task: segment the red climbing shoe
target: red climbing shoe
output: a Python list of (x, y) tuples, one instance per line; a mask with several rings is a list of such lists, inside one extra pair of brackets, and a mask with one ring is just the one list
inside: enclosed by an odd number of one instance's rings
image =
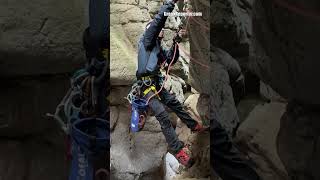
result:
[(210, 130), (209, 129), (209, 127), (205, 127), (199, 123), (197, 123), (197, 125), (190, 131), (195, 132), (202, 132)]
[(178, 161), (178, 162), (188, 168), (192, 166), (194, 161), (193, 160), (190, 156), (189, 154), (191, 154), (191, 153), (187, 146), (186, 146), (180, 150), (176, 155), (175, 153), (175, 157)]

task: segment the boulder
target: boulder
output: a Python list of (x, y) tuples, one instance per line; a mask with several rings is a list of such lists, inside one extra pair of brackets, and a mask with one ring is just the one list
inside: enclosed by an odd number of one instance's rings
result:
[(164, 86), (165, 89), (169, 91), (169, 93), (174, 94), (178, 100), (179, 102), (183, 104), (184, 100), (185, 102), (184, 91), (185, 87), (186, 89), (186, 85), (184, 81), (184, 80), (176, 76), (169, 76), (167, 81)]
[(289, 175), (290, 179), (309, 180), (315, 180), (320, 178), (320, 174), (318, 168), (315, 168), (320, 166), (320, 139), (319, 141), (320, 134), (319, 111), (319, 107), (308, 106), (295, 102), (289, 102), (284, 114), (281, 118), (281, 125), (277, 141), (277, 149), (280, 157)]
[(267, 84), (263, 83), (265, 82), (260, 81), (260, 95), (265, 99), (271, 101), (276, 101), (283, 102), (286, 100), (283, 98)]
[[(211, 7), (212, 12), (210, 22), (210, 33), (212, 41), (212, 45), (219, 47), (225, 50), (233, 56), (236, 57), (243, 57), (249, 55), (249, 51), (250, 41), (249, 37), (251, 33), (251, 24), (250, 17), (248, 11), (239, 7), (239, 1), (242, 5), (245, 1), (223, 0), (216, 0), (212, 2)], [(244, 4), (249, 4), (248, 2)]]
[[(166, 152), (166, 148), (167, 146), (159, 124), (154, 117), (149, 117), (146, 122), (144, 129), (141, 131), (136, 133), (130, 132), (130, 115), (127, 108), (123, 107), (117, 108), (119, 109), (111, 108), (111, 117), (118, 117), (116, 123), (112, 123), (114, 129), (111, 134), (111, 171), (113, 175), (116, 179), (130, 179), (134, 178), (141, 179), (147, 179), (149, 178), (160, 179), (161, 175), (161, 171), (163, 158)], [(114, 113), (118, 113), (118, 115), (113, 115)]]
[(191, 116), (193, 118), (196, 120), (201, 122), (206, 125), (209, 125), (209, 121), (207, 115), (209, 112), (210, 105), (209, 104), (209, 99), (206, 95), (202, 94), (193, 94), (189, 96), (184, 103), (184, 105), (187, 111)]
[(254, 162), (255, 168), (263, 180), (275, 179), (276, 180), (284, 180), (288, 179), (287, 173), (281, 161), (277, 152), (277, 135), (279, 131), (280, 127), (280, 121), (281, 117), (285, 110), (286, 104), (275, 102), (270, 103), (260, 104), (255, 106), (246, 119), (240, 126), (237, 132), (237, 136), (236, 141), (239, 148), (242, 152), (248, 155), (250, 159)]
[(209, 87), (211, 88), (209, 94), (211, 95), (212, 99), (212, 104), (211, 106), (213, 114), (213, 118), (219, 121), (221, 124), (226, 130), (231, 137), (237, 128), (239, 123), (239, 119), (233, 96), (232, 87), (231, 89), (229, 77), (227, 70), (221, 64), (217, 63), (213, 63), (212, 68), (212, 70), (210, 74), (210, 82)]

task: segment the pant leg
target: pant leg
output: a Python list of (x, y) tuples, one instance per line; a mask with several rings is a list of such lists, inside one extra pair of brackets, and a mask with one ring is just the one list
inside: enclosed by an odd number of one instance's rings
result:
[[(149, 101), (149, 106), (154, 113), (157, 120), (159, 121), (161, 128), (169, 147), (169, 151), (175, 154), (176, 153), (181, 149), (183, 148), (184, 144), (183, 142), (179, 140), (177, 135), (173, 127), (169, 118), (169, 114), (168, 113), (165, 109), (163, 105), (156, 96)], [(149, 92), (146, 97), (148, 98), (149, 97), (154, 94), (152, 93), (154, 92)]]
[(254, 169), (249, 166), (249, 162), (242, 157), (241, 157), (240, 153), (234, 146), (226, 131), (217, 120), (211, 120), (211, 126), (210, 124), (211, 133), (210, 135), (211, 143), (210, 147), (211, 151), (211, 165), (220, 177), (224, 180), (258, 180), (260, 179)]
[(187, 128), (193, 129), (197, 124), (197, 122), (193, 119), (190, 116), (183, 108), (182, 104), (176, 99), (175, 95), (170, 94), (167, 90), (163, 89), (160, 94), (161, 102), (162, 102), (167, 106), (173, 111), (176, 113), (176, 114), (182, 121), (184, 123), (189, 127)]

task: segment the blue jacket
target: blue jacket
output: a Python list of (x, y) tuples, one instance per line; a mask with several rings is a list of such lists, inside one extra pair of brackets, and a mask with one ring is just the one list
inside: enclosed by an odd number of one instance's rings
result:
[[(174, 45), (169, 50), (165, 50), (165, 49), (161, 47), (161, 43), (158, 36), (163, 27), (164, 28), (167, 17), (168, 16), (164, 16), (164, 12), (172, 12), (175, 6), (175, 5), (172, 1), (168, 1), (162, 5), (158, 13), (150, 24), (149, 28), (147, 29), (139, 40), (138, 45), (138, 64), (137, 77), (142, 76), (156, 74), (159, 72), (159, 68), (158, 61), (161, 60), (166, 60), (169, 64), (173, 57), (174, 53)], [(175, 55), (174, 64), (179, 57), (179, 53), (178, 48)]]

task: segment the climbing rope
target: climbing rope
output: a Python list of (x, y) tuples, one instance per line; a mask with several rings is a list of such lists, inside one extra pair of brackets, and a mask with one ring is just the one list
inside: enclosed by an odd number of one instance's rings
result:
[(202, 63), (198, 60), (194, 58), (188, 53), (186, 49), (183, 48), (183, 46), (179, 45), (179, 49), (181, 49), (184, 53), (185, 55), (189, 57), (190, 61), (191, 61), (203, 67), (204, 68), (208, 69), (211, 67), (209, 65)]
[[(189, 57), (190, 61), (195, 63), (199, 65), (207, 70), (210, 69), (210, 66), (201, 62), (201, 61), (194, 58), (189, 54), (187, 50), (183, 48), (183, 46), (179, 44), (179, 49), (181, 49), (185, 55)], [(201, 30), (208, 31), (210, 30), (210, 28), (199, 21), (194, 17), (190, 16), (188, 16), (186, 21), (186, 25), (185, 27), (187, 28), (183, 29), (183, 30), (187, 32), (188, 28), (190, 25), (190, 20), (191, 20), (197, 23), (197, 24), (201, 26), (199, 26)], [(188, 9), (184, 12), (191, 12), (190, 9)]]
[(165, 80), (163, 82), (159, 91), (157, 91), (147, 99), (146, 104), (147, 106), (150, 100), (151, 99), (156, 96), (161, 92), (164, 87), (165, 84), (168, 79), (170, 70), (175, 58), (178, 45), (179, 44), (175, 43), (174, 48), (174, 54), (172, 59), (168, 67), (167, 71), (165, 75)]

